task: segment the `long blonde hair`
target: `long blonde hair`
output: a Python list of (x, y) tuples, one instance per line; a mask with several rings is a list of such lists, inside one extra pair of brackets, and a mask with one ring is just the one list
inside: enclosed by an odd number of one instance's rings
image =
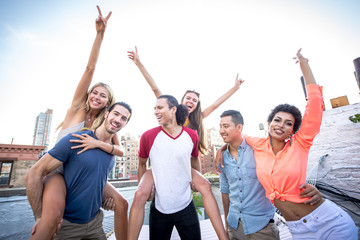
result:
[[(98, 82), (91, 87), (88, 92), (87, 95), (86, 103), (85, 104), (84, 109), (86, 113), (90, 110), (89, 101), (88, 95), (89, 97), (89, 95), (96, 87), (101, 86), (105, 88), (108, 93), (108, 101), (106, 105), (100, 112), (94, 121), (90, 129), (94, 129), (95, 126), (100, 126), (104, 118), (104, 116), (108, 108), (115, 103), (115, 99), (113, 91), (110, 87), (110, 86), (104, 83), (100, 82)], [(63, 125), (63, 120), (56, 129), (56, 130), (60, 129)]]
[[(112, 90), (109, 85), (106, 84), (101, 82), (99, 82), (92, 86), (89, 91), (87, 95), (89, 95), (93, 90), (95, 88), (99, 86), (101, 86), (105, 88), (107, 90), (108, 94), (108, 98), (107, 107), (104, 107), (94, 121), (91, 127), (91, 129), (93, 129), (101, 125), (102, 122), (104, 118), (104, 116), (109, 107), (113, 105), (115, 103), (115, 99), (114, 94)], [(87, 113), (90, 109), (89, 104), (89, 98), (87, 98), (85, 105), (85, 110)]]

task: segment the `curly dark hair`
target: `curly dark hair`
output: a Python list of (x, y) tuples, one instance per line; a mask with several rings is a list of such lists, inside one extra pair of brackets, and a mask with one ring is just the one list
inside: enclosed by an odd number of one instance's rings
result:
[(291, 114), (294, 118), (295, 122), (294, 123), (293, 130), (295, 134), (299, 129), (301, 125), (302, 119), (302, 115), (299, 109), (296, 107), (292, 105), (288, 104), (281, 104), (279, 105), (278, 105), (273, 109), (269, 115), (267, 120), (268, 124), (270, 124), (274, 117), (276, 113), (281, 112), (285, 112)]

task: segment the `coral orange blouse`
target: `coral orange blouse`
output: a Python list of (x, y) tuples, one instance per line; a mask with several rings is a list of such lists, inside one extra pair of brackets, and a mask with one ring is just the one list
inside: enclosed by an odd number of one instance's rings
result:
[(286, 200), (291, 202), (302, 203), (310, 198), (300, 198), (300, 192), (299, 185), (306, 182), (306, 174), (309, 151), (315, 137), (319, 133), (322, 119), (323, 107), (322, 88), (315, 84), (308, 84), (306, 87), (308, 98), (306, 110), (299, 131), (294, 134), (291, 141), (287, 141), (283, 149), (275, 155), (270, 144), (269, 138), (261, 138), (245, 136), (246, 142), (253, 148), (256, 161), (256, 170), (258, 179), (265, 189), (266, 193), (266, 197), (270, 199), (274, 204), (274, 199)]

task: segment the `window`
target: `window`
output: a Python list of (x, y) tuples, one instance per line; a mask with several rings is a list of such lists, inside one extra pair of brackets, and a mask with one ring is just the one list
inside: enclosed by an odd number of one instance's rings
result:
[(2, 163), (0, 160), (0, 186), (5, 185), (10, 185), (10, 180), (12, 168), (13, 162), (3, 161)]
[(111, 170), (108, 176), (108, 179), (111, 180), (113, 179), (113, 170)]
[(115, 179), (118, 179), (119, 177), (119, 168), (115, 168)]

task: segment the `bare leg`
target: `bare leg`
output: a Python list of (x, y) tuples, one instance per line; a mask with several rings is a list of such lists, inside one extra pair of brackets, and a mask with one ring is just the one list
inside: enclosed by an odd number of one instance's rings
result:
[(128, 222), (128, 203), (126, 199), (119, 193), (115, 187), (108, 182), (107, 182), (104, 189), (103, 196), (103, 200), (108, 199), (106, 198), (111, 198), (113, 199), (115, 204), (114, 215), (114, 227), (115, 235), (117, 240), (126, 240), (127, 238)]
[(131, 240), (137, 240), (139, 236), (144, 220), (144, 216), (145, 206), (146, 202), (150, 195), (152, 190), (152, 186), (154, 185), (153, 174), (152, 176), (152, 171), (151, 169), (146, 171), (142, 177), (134, 196), (134, 198), (130, 211), (129, 224), (128, 239)]
[(61, 220), (63, 216), (65, 206), (66, 188), (65, 182), (63, 176), (57, 173), (49, 173), (44, 180), (44, 186), (42, 204), (42, 216), (40, 221), (36, 227), (36, 232), (32, 235), (31, 240), (36, 240), (51, 239), (56, 231), (57, 227)]
[(192, 180), (197, 190), (201, 193), (203, 200), (205, 210), (209, 217), (214, 228), (219, 239), (222, 240), (228, 239), (228, 237), (227, 232), (226, 232), (221, 218), (219, 209), (214, 196), (211, 189), (211, 186), (207, 179), (206, 179), (197, 171), (193, 169), (192, 170)]

